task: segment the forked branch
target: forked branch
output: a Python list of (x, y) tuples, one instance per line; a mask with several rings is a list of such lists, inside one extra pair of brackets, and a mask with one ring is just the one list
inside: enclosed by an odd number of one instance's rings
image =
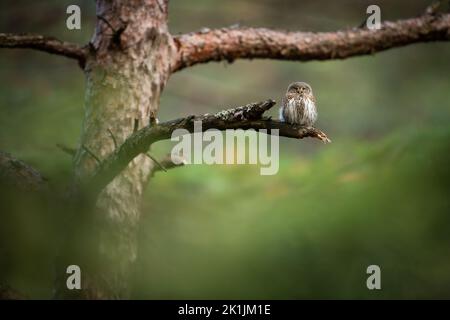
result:
[(272, 129), (278, 129), (280, 136), (299, 139), (310, 137), (316, 138), (324, 142), (330, 142), (326, 134), (316, 128), (293, 125), (263, 117), (264, 112), (273, 107), (276, 103), (272, 100), (268, 100), (263, 102), (248, 104), (248, 105), (227, 110), (214, 114), (207, 114), (199, 116), (190, 116), (145, 127), (135, 132), (118, 148), (105, 160), (98, 166), (90, 182), (94, 190), (98, 192), (102, 189), (130, 163), (134, 158), (140, 154), (146, 153), (150, 146), (154, 143), (161, 140), (170, 139), (174, 131), (178, 129), (185, 129), (190, 133), (194, 133), (194, 122), (201, 121), (201, 130), (204, 131), (211, 129), (223, 130), (230, 129), (253, 129), (257, 130), (262, 129), (266, 129), (268, 134), (273, 134)]

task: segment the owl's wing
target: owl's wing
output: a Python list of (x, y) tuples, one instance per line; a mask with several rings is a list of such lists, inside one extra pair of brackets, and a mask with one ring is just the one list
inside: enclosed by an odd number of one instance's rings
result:
[(279, 119), (281, 122), (285, 122), (285, 119), (283, 113), (284, 109), (286, 105), (286, 99), (284, 96), (282, 99), (281, 107), (279, 109)]
[(310, 98), (316, 107), (316, 100), (313, 94), (312, 95), (311, 93)]
[(285, 120), (283, 114), (283, 106), (279, 108), (279, 119), (281, 122), (285, 122)]

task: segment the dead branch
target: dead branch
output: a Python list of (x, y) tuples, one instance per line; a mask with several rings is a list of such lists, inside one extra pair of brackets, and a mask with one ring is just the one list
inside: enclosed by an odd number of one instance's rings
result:
[(39, 35), (29, 34), (14, 34), (0, 33), (0, 48), (25, 48), (34, 49), (78, 60), (80, 65), (84, 66), (87, 54), (87, 49), (76, 44), (71, 43), (58, 40), (56, 38)]
[(16, 187), (21, 190), (30, 191), (36, 191), (44, 189), (47, 185), (47, 181), (40, 173), (30, 166), (23, 162), (11, 156), (10, 154), (0, 151), (0, 184)]
[(144, 154), (151, 159), (156, 165), (156, 168), (154, 169), (165, 171), (163, 172), (167, 172), (167, 169), (153, 156), (148, 152)]
[(227, 61), (231, 62), (237, 59), (251, 59), (258, 58), (302, 61), (317, 60), (343, 59), (354, 56), (373, 54), (385, 50), (415, 43), (437, 41), (450, 41), (450, 14), (432, 14), (427, 12), (420, 17), (392, 22), (383, 22), (380, 30), (372, 30), (357, 28), (332, 32), (292, 32), (278, 31), (262, 28), (225, 28), (213, 30), (208, 29), (175, 37), (178, 48), (178, 56), (172, 70), (174, 72), (193, 65), (213, 61)]
[(268, 134), (272, 134), (272, 129), (278, 129), (280, 136), (299, 139), (310, 137), (316, 138), (324, 142), (330, 142), (326, 134), (316, 128), (293, 125), (263, 117), (264, 112), (273, 107), (276, 103), (272, 100), (268, 100), (263, 102), (248, 104), (248, 105), (227, 110), (214, 114), (207, 114), (199, 116), (190, 116), (153, 125), (147, 126), (133, 133), (126, 141), (98, 166), (90, 180), (91, 188), (96, 192), (100, 191), (134, 159), (139, 154), (146, 153), (150, 146), (154, 143), (161, 140), (170, 139), (173, 132), (178, 129), (186, 129), (189, 133), (194, 133), (194, 121), (201, 121), (202, 125), (202, 132), (211, 129), (223, 130), (230, 129), (253, 129), (257, 130), (262, 129), (266, 129)]
[(72, 157), (74, 157), (76, 154), (77, 150), (73, 148), (67, 146), (63, 144), (56, 144), (57, 149), (58, 148), (65, 153)]
[(177, 159), (176, 164), (173, 160), (171, 154), (167, 154), (163, 159), (159, 161), (160, 166), (156, 166), (152, 171), (152, 176), (157, 172), (162, 171), (167, 172), (167, 170), (183, 166), (186, 164), (186, 160), (176, 155)]

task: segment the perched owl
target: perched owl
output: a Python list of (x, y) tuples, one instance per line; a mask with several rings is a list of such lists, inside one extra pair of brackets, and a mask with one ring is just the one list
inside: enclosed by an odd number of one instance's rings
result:
[(317, 111), (315, 103), (315, 99), (310, 85), (304, 82), (295, 82), (290, 84), (283, 99), (279, 117), (281, 121), (291, 124), (298, 124), (304, 126), (313, 126), (313, 125), (317, 118)]

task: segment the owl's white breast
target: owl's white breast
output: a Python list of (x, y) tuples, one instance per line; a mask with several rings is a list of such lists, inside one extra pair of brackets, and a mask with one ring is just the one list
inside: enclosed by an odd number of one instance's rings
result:
[(287, 100), (285, 105), (281, 113), (280, 119), (289, 123), (293, 123), (302, 125), (307, 126), (312, 126), (317, 118), (317, 112), (314, 100), (305, 98), (299, 100), (292, 98)]

